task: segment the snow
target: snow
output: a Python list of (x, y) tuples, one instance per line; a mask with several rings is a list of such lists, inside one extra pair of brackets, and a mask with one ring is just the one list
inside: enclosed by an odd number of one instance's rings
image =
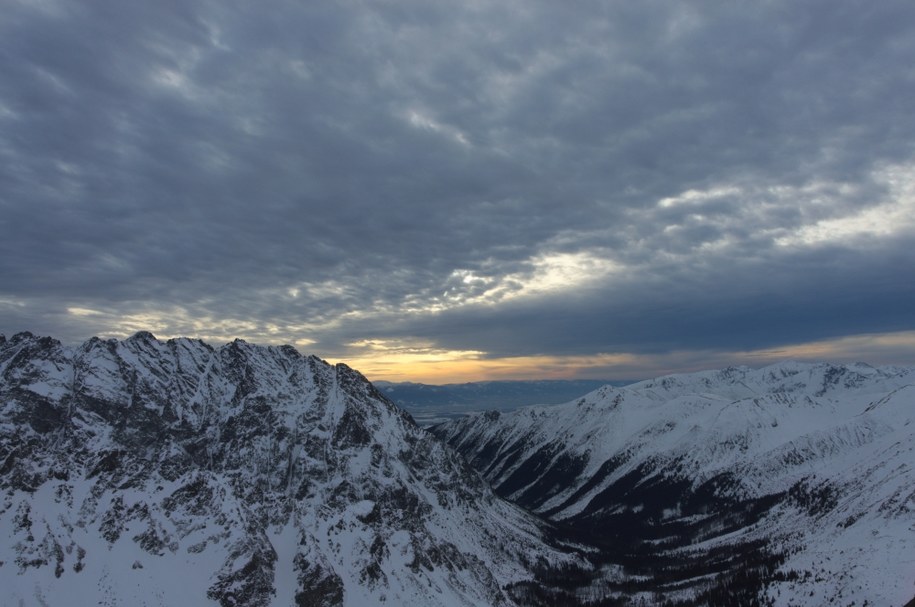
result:
[[(414, 604), (447, 606), (492, 604), (504, 600), (503, 586), (532, 577), (522, 559), (542, 557), (558, 562), (578, 559), (543, 542), (540, 522), (500, 499), (452, 453), (387, 401), (376, 397), (365, 379), (343, 365), (334, 367), (288, 348), (262, 348), (238, 341), (216, 349), (194, 340), (159, 341), (142, 334), (123, 342), (95, 340), (73, 349), (31, 338), (0, 346), (0, 364), (8, 365), (0, 389), (0, 453), (15, 453), (10, 474), (1, 475), (0, 530), (0, 585), (11, 604), (216, 605), (214, 592), (225, 586), (276, 605), (291, 605), (305, 584), (340, 581), (345, 605)], [(68, 412), (38, 430), (14, 420), (26, 419), (35, 405)], [(31, 355), (12, 368), (7, 362), (25, 347)], [(259, 572), (266, 578), (267, 589), (255, 586)], [(250, 565), (256, 571), (239, 576)]]
[[(304, 584), (340, 583), (344, 605), (488, 605), (505, 599), (502, 587), (532, 578), (527, 561), (580, 562), (575, 553), (544, 543), (542, 523), (499, 497), (452, 452), (412, 423), (355, 372), (285, 348), (263, 348), (237, 341), (217, 349), (187, 338), (163, 342), (143, 333), (123, 342), (93, 340), (75, 349), (28, 336), (0, 344), (0, 465), (0, 586), (9, 604), (212, 605), (222, 582), (276, 606), (292, 604)], [(496, 450), (490, 479), (502, 482), (534, 455), (543, 452), (543, 472), (514, 493), (518, 496), (564, 461), (582, 461), (582, 470), (563, 476), (564, 487), (536, 507), (542, 512), (559, 507), (592, 480), (593, 487), (553, 514), (556, 519), (573, 519), (601, 491), (640, 466), (666, 478), (687, 478), (694, 487), (725, 472), (740, 481), (726, 490), (743, 499), (799, 490), (831, 496), (828, 507), (815, 509), (784, 499), (753, 524), (703, 540), (708, 547), (757, 538), (773, 540), (789, 555), (781, 570), (810, 576), (771, 585), (768, 595), (780, 606), (840, 603), (902, 604), (912, 597), (915, 544), (915, 374), (909, 368), (786, 363), (755, 370), (744, 367), (664, 377), (620, 388), (607, 386), (564, 405), (528, 407), (493, 419), (484, 414), (445, 425), (457, 446), (492, 445)], [(672, 503), (658, 514), (663, 522), (701, 520)], [(243, 587), (263, 574), (267, 588)], [(616, 505), (634, 512), (653, 504)], [(611, 473), (596, 477), (610, 461)]]
[(276, 607), (286, 607), (295, 604), (295, 592), (298, 587), (298, 581), (294, 566), (294, 559), (298, 550), (297, 534), (294, 529), (288, 526), (282, 526), (267, 535), (271, 544), (277, 555), (274, 583), (275, 593), (270, 604)]
[[(13, 504), (27, 504), (31, 507), (32, 531), (37, 536), (46, 535), (59, 541), (64, 547), (63, 570), (61, 577), (54, 576), (53, 567), (17, 567), (15, 560), (5, 561), (0, 570), (0, 584), (4, 589), (4, 604), (91, 605), (113, 605), (124, 604), (158, 606), (202, 604), (201, 597), (205, 597), (209, 581), (199, 575), (200, 569), (213, 566), (211, 560), (218, 557), (213, 551), (199, 555), (178, 552), (171, 558), (156, 557), (144, 551), (135, 543), (125, 539), (145, 529), (135, 521), (126, 527), (120, 540), (110, 544), (100, 537), (92, 522), (85, 526), (71, 519), (72, 510), (54, 494), (61, 484), (44, 484), (34, 495), (16, 493), (11, 497)], [(12, 518), (8, 510), (0, 519), (0, 537), (5, 538), (4, 544), (14, 545), (23, 538), (13, 529)], [(91, 493), (91, 482), (71, 483), (73, 503), (80, 504)], [(81, 560), (83, 569), (77, 573), (73, 568)], [(78, 558), (79, 548), (85, 551), (84, 559)]]
[[(749, 538), (782, 538), (784, 549), (793, 554), (781, 569), (818, 572), (806, 581), (780, 583), (770, 593), (777, 604), (816, 605), (833, 601), (901, 605), (915, 595), (915, 436), (915, 373), (912, 369), (859, 364), (844, 366), (787, 362), (756, 370), (745, 367), (663, 377), (618, 388), (607, 386), (572, 402), (551, 407), (533, 406), (492, 418), (483, 414), (444, 424), (435, 431), (472, 458), (485, 446), (487, 476), (497, 487), (533, 458), (550, 453), (549, 463), (511, 494), (517, 498), (545, 477), (563, 456), (584, 459), (582, 472), (566, 477), (558, 493), (534, 506), (557, 520), (571, 519), (585, 511), (597, 495), (640, 466), (662, 476), (689, 479), (695, 487), (726, 472), (740, 481), (738, 486), (726, 489), (741, 499), (784, 493), (799, 483), (834, 492), (836, 503), (824, 513), (813, 514), (797, 507), (770, 511), (758, 525), (734, 532)], [(732, 541), (726, 534), (709, 540), (709, 547)], [(601, 478), (599, 471), (612, 461), (612, 472)], [(568, 499), (590, 483), (591, 487), (569, 504)]]

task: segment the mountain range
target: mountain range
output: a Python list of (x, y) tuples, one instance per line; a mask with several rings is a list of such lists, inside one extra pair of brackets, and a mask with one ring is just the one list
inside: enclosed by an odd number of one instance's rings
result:
[(756, 370), (744, 367), (658, 378), (618, 388), (606, 386), (561, 406), (524, 408), (510, 413), (484, 413), (433, 427), (433, 432), (461, 452), (501, 494), (601, 549), (599, 576), (583, 576), (573, 591), (625, 600), (658, 603), (817, 605), (903, 605), (915, 595), (915, 374), (910, 368), (795, 363), (787, 362)]
[(580, 562), (574, 550), (547, 543), (544, 522), (497, 496), (454, 452), (420, 428), (353, 369), (300, 354), (290, 347), (258, 347), (239, 340), (216, 349), (198, 340), (175, 339), (162, 342), (142, 332), (124, 341), (94, 339), (72, 349), (50, 338), (21, 333), (0, 341), (0, 582), (4, 604), (43, 605), (514, 605), (513, 585), (532, 582), (531, 562)]
[(606, 385), (625, 385), (633, 382), (589, 379), (573, 380), (502, 380), (435, 385), (411, 382), (400, 382), (374, 381), (374, 385), (389, 399), (409, 412), (419, 424), (424, 426), (461, 417), (467, 414), (489, 410), (509, 411), (524, 406), (536, 404), (561, 404)]
[(905, 605), (915, 594), (915, 370), (900, 367), (783, 363), (760, 369), (741, 367), (654, 379), (620, 387), (606, 385), (563, 404), (474, 414), (424, 429), (354, 369), (301, 354), (289, 346), (256, 346), (239, 340), (217, 347), (187, 338), (162, 341), (142, 331), (124, 341), (94, 338), (76, 347), (25, 332), (0, 340), (0, 581), (3, 605), (219, 605), (223, 606), (504, 605)]

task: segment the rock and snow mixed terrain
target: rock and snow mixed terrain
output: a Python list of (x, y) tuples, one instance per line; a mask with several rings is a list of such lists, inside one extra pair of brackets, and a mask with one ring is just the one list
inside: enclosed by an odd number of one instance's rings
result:
[(3, 605), (516, 605), (515, 585), (531, 583), (533, 562), (565, 563), (578, 559), (544, 542), (544, 526), (539, 520), (500, 498), (451, 450), (422, 430), (357, 373), (344, 365), (333, 366), (288, 347), (258, 347), (239, 341), (215, 348), (197, 340), (179, 339), (162, 342), (145, 332), (123, 341), (93, 339), (79, 347), (67, 348), (54, 340), (23, 333), (0, 341), (0, 581)]
[[(743, 368), (666, 377), (619, 388), (606, 386), (568, 404), (475, 415), (425, 432), (354, 370), (282, 347), (259, 347), (238, 341), (216, 348), (192, 339), (161, 341), (144, 332), (124, 341), (94, 339), (76, 348), (24, 333), (0, 341), (0, 582), (3, 605), (617, 605), (636, 604), (904, 605), (915, 592), (915, 370), (785, 363), (758, 370)], [(464, 454), (477, 473), (443, 442)]]
[(486, 413), (434, 427), (433, 431), (464, 454), (500, 494), (603, 546), (603, 575), (582, 580), (574, 592), (578, 597), (609, 596), (652, 604), (664, 601), (704, 604), (726, 595), (775, 605), (904, 605), (915, 593), (915, 370), (903, 368), (784, 363), (757, 370), (742, 368), (664, 377), (619, 388), (605, 387), (564, 405), (526, 408), (508, 414)]

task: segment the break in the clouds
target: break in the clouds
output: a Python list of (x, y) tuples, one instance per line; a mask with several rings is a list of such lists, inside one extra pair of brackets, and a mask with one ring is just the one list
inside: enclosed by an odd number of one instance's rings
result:
[(71, 341), (148, 329), (155, 333), (293, 343), (327, 357), (478, 361), (654, 357), (674, 368), (719, 360), (729, 353), (796, 352), (806, 344), (853, 343), (890, 339), (897, 362), (911, 362), (915, 343), (915, 176), (915, 5), (905, 1), (639, 2), (276, 2), (7, 0), (0, 22), (0, 332), (29, 329)]

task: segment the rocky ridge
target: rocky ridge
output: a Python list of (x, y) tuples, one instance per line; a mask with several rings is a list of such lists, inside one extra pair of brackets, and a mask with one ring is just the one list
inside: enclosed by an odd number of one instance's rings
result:
[(0, 583), (11, 604), (264, 605), (513, 605), (518, 599), (513, 587), (530, 583), (532, 562), (570, 563), (578, 558), (544, 542), (544, 524), (500, 498), (459, 457), (421, 429), (354, 370), (300, 354), (291, 347), (258, 347), (239, 340), (217, 348), (191, 338), (162, 341), (143, 331), (124, 341), (93, 339), (72, 349), (50, 338), (21, 333), (0, 342), (0, 534), (5, 538), (0, 555)]

